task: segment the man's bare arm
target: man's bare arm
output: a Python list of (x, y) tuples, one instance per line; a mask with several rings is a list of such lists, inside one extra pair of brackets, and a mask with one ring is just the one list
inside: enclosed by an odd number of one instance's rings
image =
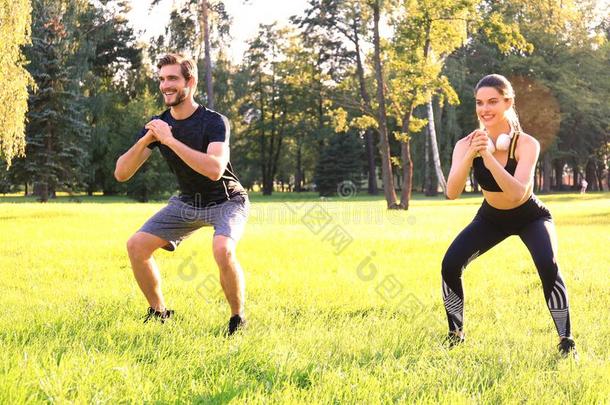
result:
[(149, 157), (152, 152), (147, 146), (151, 143), (155, 141), (152, 131), (149, 130), (146, 134), (135, 143), (129, 150), (119, 157), (116, 163), (114, 174), (117, 181), (122, 182), (129, 180)]

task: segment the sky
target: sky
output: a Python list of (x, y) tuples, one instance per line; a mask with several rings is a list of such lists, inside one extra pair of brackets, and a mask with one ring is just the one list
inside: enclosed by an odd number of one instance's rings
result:
[[(302, 14), (307, 5), (307, 0), (251, 0), (244, 2), (244, 0), (225, 0), (225, 5), (229, 14), (233, 19), (231, 30), (232, 41), (229, 50), (230, 55), (234, 62), (241, 61), (242, 56), (247, 47), (247, 40), (251, 39), (257, 32), (257, 28), (260, 23), (269, 24), (276, 21), (281, 25), (287, 25), (289, 16)], [(145, 41), (152, 37), (162, 34), (167, 24), (172, 5), (177, 0), (163, 0), (149, 13), (151, 0), (131, 0), (132, 9), (129, 15), (130, 20), (136, 32), (140, 32), (139, 39)]]
[[(289, 17), (293, 15), (302, 15), (307, 6), (308, 0), (224, 0), (227, 11), (234, 20), (231, 29), (232, 41), (228, 50), (232, 60), (236, 63), (240, 62), (244, 52), (247, 48), (247, 41), (256, 35), (258, 25), (262, 23), (269, 24), (277, 21), (280, 25), (287, 25)], [(183, 0), (162, 0), (153, 10), (149, 12), (151, 0), (130, 0), (132, 7), (129, 17), (136, 33), (140, 32), (139, 40), (146, 41), (152, 37), (163, 33), (168, 21), (170, 12), (174, 3), (179, 3)], [(601, 10), (609, 6), (610, 0), (597, 0), (597, 5)], [(382, 35), (387, 33), (387, 29), (382, 28)]]

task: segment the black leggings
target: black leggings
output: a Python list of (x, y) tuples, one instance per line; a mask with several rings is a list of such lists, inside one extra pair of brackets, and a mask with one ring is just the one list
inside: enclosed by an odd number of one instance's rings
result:
[(450, 246), (444, 257), (442, 264), (442, 291), (450, 331), (461, 331), (463, 327), (464, 297), (461, 279), (462, 272), (470, 262), (511, 235), (518, 235), (530, 251), (542, 283), (545, 298), (560, 337), (571, 337), (568, 295), (556, 261), (555, 232), (550, 212), (533, 194), (528, 201), (516, 208), (508, 210), (500, 210), (492, 207), (485, 201), (470, 224), (459, 234)]

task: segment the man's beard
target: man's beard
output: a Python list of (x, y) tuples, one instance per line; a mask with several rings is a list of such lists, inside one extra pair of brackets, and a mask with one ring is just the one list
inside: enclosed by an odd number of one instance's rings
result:
[(175, 101), (171, 102), (165, 102), (166, 106), (171, 107), (176, 106), (183, 102), (187, 97), (189, 88), (187, 87), (178, 92), (177, 90), (175, 97)]

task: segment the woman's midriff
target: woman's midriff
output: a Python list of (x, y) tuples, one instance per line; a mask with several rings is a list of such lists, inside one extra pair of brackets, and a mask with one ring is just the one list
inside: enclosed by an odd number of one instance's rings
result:
[(488, 204), (497, 209), (504, 209), (504, 210), (516, 208), (526, 202), (532, 194), (533, 190), (533, 184), (530, 184), (528, 190), (520, 200), (516, 202), (511, 201), (506, 198), (506, 192), (495, 192), (487, 191), (483, 190), (483, 195)]

